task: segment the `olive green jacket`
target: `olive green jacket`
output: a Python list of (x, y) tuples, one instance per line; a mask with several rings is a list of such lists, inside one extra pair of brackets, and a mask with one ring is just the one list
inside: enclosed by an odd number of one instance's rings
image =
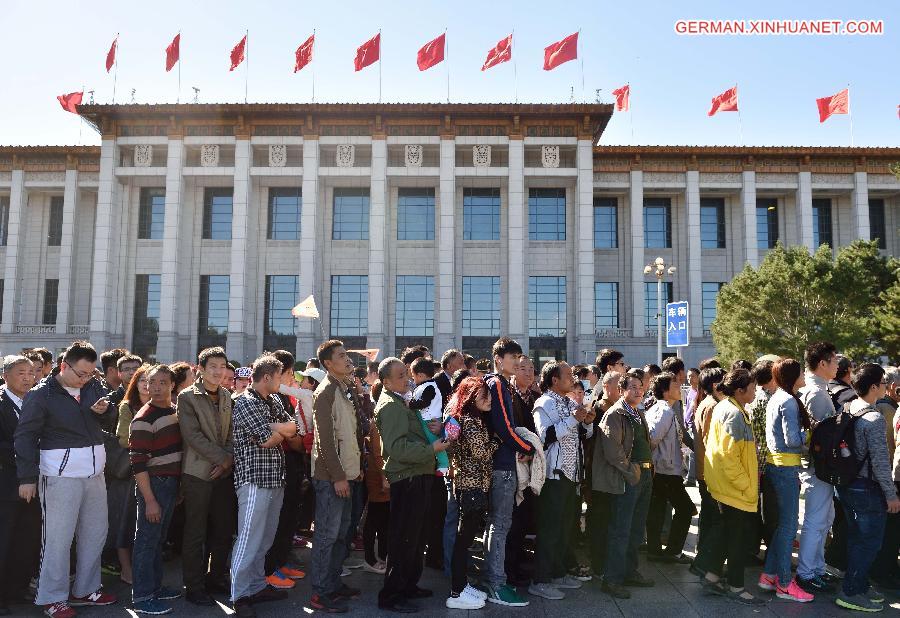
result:
[(390, 483), (420, 475), (435, 475), (435, 453), (424, 432), (420, 418), (416, 412), (408, 408), (402, 398), (385, 388), (382, 392), (375, 409), (375, 421), (382, 439), (384, 466), (384, 473)]

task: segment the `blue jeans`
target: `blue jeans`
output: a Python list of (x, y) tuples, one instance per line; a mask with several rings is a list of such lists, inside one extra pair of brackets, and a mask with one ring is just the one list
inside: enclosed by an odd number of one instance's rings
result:
[(312, 480), (315, 493), (315, 529), (313, 539), (310, 575), (312, 589), (315, 594), (324, 595), (332, 594), (340, 588), (340, 575), (343, 563), (348, 554), (347, 537), (352, 509), (351, 498), (342, 498), (336, 495), (333, 482), (317, 479)]
[(799, 513), (799, 494), (800, 490), (799, 473), (799, 466), (778, 466), (766, 463), (764, 475), (765, 482), (770, 484), (776, 497), (778, 520), (766, 556), (764, 573), (777, 575), (779, 584), (786, 588), (791, 580), (791, 566), (792, 544), (796, 535)]
[(848, 486), (836, 488), (847, 519), (847, 536), (848, 564), (843, 582), (843, 593), (847, 596), (866, 593), (870, 587), (868, 577), (872, 563), (880, 549), (884, 533), (886, 518), (886, 502), (882, 491), (876, 483), (865, 479), (857, 479)]
[(347, 543), (347, 557), (352, 551), (352, 544), (357, 534), (359, 524), (367, 499), (367, 489), (364, 481), (349, 481), (351, 496), (350, 494), (351, 505), (351, 509), (346, 541)]
[(834, 486), (816, 477), (814, 469), (804, 468), (799, 472), (804, 494), (804, 516), (801, 526), (801, 533), (799, 541), (797, 576), (804, 579), (809, 579), (823, 575), (825, 571), (824, 548), (826, 537), (834, 519)]
[(510, 528), (517, 487), (517, 476), (516, 471), (493, 470), (490, 494), (490, 503), (488, 527), (485, 536), (487, 583), (495, 588), (506, 584), (505, 561), (505, 554), (506, 538)]
[(610, 509), (611, 513), (608, 531), (607, 552), (604, 581), (621, 585), (626, 578), (637, 572), (638, 562), (638, 548), (643, 541), (652, 490), (652, 474), (650, 469), (644, 468), (638, 483), (632, 486), (626, 482), (624, 494), (612, 496)]
[(452, 484), (452, 480), (448, 477), (444, 477), (448, 495), (447, 510), (444, 523), (443, 534), (443, 541), (444, 573), (449, 577), (451, 574), (451, 561), (459, 524), (459, 515), (458, 506)]
[(133, 576), (132, 595), (134, 603), (153, 599), (160, 592), (163, 573), (163, 560), (162, 553), (163, 547), (179, 490), (179, 476), (150, 476), (150, 487), (161, 511), (160, 521), (156, 523), (148, 522), (146, 515), (146, 503), (141, 492), (137, 489), (137, 518), (132, 560)]

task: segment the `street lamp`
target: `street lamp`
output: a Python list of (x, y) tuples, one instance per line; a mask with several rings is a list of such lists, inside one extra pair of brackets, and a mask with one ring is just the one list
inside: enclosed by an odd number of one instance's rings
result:
[(654, 262), (645, 266), (644, 271), (645, 275), (655, 274), (657, 281), (657, 321), (658, 325), (657, 334), (657, 355), (658, 363), (662, 364), (663, 320), (662, 289), (663, 277), (667, 274), (671, 276), (676, 272), (676, 267), (670, 264), (666, 264), (663, 258), (657, 257)]

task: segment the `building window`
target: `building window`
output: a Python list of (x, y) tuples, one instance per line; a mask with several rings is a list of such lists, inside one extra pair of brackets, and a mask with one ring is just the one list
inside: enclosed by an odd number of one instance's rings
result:
[(617, 198), (594, 198), (594, 249), (602, 249), (617, 248), (617, 227), (618, 223), (617, 218)]
[(700, 200), (700, 222), (701, 248), (725, 248), (725, 212), (724, 199), (720, 198), (705, 198)]
[(712, 323), (716, 316), (716, 310), (717, 296), (723, 284), (716, 282), (702, 282), (702, 319), (704, 332), (708, 332)]
[[(651, 331), (655, 333), (657, 329), (657, 282), (645, 282), (645, 324), (647, 331)], [(662, 301), (662, 310), (665, 311), (665, 304), (672, 302), (673, 292), (673, 282), (663, 282), (662, 289), (663, 296)]]
[(63, 196), (52, 196), (50, 202), (50, 207), (48, 231), (48, 246), (60, 246), (62, 237), (63, 214), (64, 200)]
[(433, 336), (434, 292), (434, 276), (396, 276), (396, 336)]
[(132, 351), (146, 360), (155, 360), (159, 326), (161, 287), (161, 274), (143, 274), (136, 277)]
[(817, 247), (823, 244), (828, 244), (833, 249), (831, 199), (812, 199), (813, 229), (813, 246)]
[(230, 240), (232, 235), (233, 197), (233, 188), (206, 188), (204, 194), (203, 239)]
[(595, 282), (595, 331), (611, 328), (619, 328), (618, 300), (618, 282)]
[(433, 188), (400, 188), (398, 192), (397, 221), (397, 240), (434, 240), (435, 234), (435, 200)]
[(301, 214), (302, 206), (301, 191), (300, 187), (278, 188), (273, 187), (268, 190), (268, 233), (267, 238), (271, 240), (301, 240)]
[(541, 240), (560, 241), (566, 239), (566, 189), (539, 189), (531, 188), (529, 192), (529, 240)]
[(200, 288), (198, 334), (198, 344), (201, 349), (225, 344), (228, 325), (229, 311), (230, 277), (226, 275), (200, 275)]
[(566, 276), (530, 276), (529, 281), (529, 337), (566, 337)]
[(463, 194), (463, 221), (464, 225), (463, 236), (464, 240), (499, 240), (500, 218), (500, 188), (465, 188)]
[(369, 188), (335, 188), (333, 199), (333, 232), (332, 239), (337, 240), (369, 240)]
[(8, 239), (8, 225), (9, 221), (10, 199), (8, 196), (0, 196), (0, 246), (6, 246)]
[(779, 238), (778, 225), (777, 199), (771, 198), (757, 199), (756, 208), (757, 242), (758, 249), (769, 249), (774, 248)]
[(464, 276), (462, 292), (462, 336), (498, 336), (500, 332), (500, 276)]
[(331, 305), (330, 309), (331, 319), (331, 336), (366, 336), (368, 328), (367, 322), (368, 316), (368, 277), (357, 275), (333, 275), (331, 279)]
[(164, 235), (165, 197), (165, 188), (148, 188), (141, 188), (140, 197), (138, 223), (138, 239), (162, 240)]
[(667, 198), (646, 198), (644, 202), (644, 225), (645, 247), (650, 248), (671, 248), (671, 200)]
[(869, 199), (870, 240), (877, 240), (879, 249), (886, 249), (886, 238), (885, 205), (883, 199)]
[(264, 312), (265, 328), (265, 335), (294, 335), (296, 321), (291, 313), (292, 308), (297, 304), (299, 277), (295, 275), (266, 275), (266, 292)]
[(5, 280), (0, 279), (0, 322), (2, 322), (3, 311), (3, 307), (5, 286)]
[(55, 325), (57, 318), (58, 291), (59, 283), (59, 279), (46, 279), (45, 283), (43, 305), (43, 317), (42, 324), (47, 325)]

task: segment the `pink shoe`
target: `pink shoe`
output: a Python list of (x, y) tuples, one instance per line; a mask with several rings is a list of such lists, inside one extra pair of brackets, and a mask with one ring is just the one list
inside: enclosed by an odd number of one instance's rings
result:
[(763, 590), (770, 591), (775, 591), (777, 586), (776, 576), (773, 575), (771, 576), (761, 572), (758, 583), (758, 587)]
[(776, 585), (776, 596), (779, 598), (805, 603), (812, 602), (814, 599), (814, 595), (807, 592), (800, 588), (795, 579), (792, 579), (788, 587), (783, 589), (780, 585)]

